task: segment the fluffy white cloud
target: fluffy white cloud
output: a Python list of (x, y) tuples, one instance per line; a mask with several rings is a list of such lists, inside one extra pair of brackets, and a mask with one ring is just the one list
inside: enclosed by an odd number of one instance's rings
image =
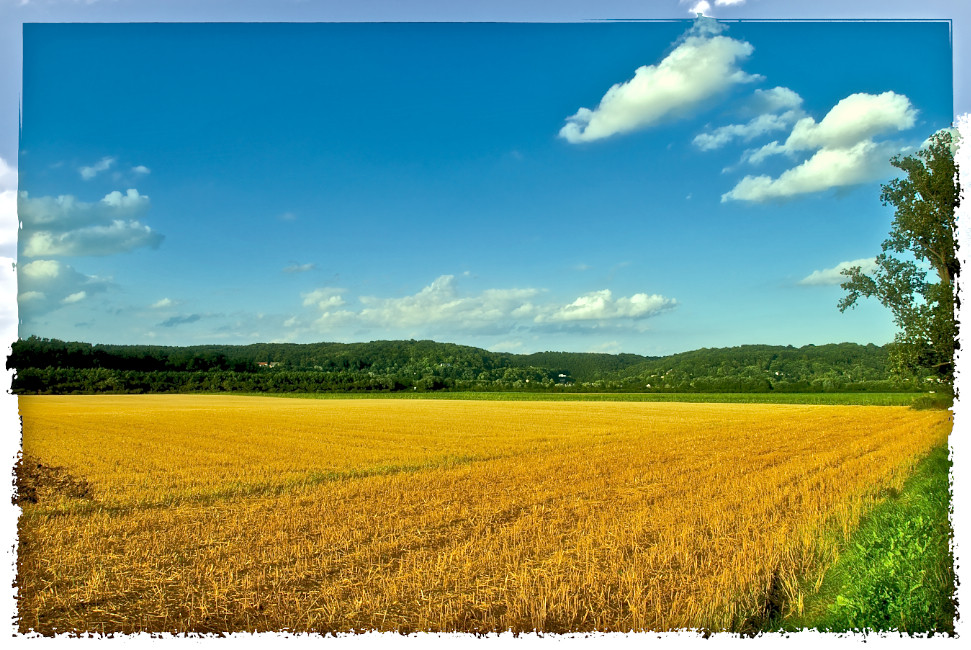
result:
[(157, 309), (163, 309), (174, 306), (176, 302), (166, 297), (152, 304), (150, 308)]
[(798, 116), (797, 111), (788, 111), (780, 115), (770, 114), (761, 115), (744, 124), (733, 124), (720, 127), (709, 133), (702, 133), (694, 138), (693, 143), (702, 150), (711, 150), (719, 148), (737, 138), (747, 141), (769, 132), (786, 129)]
[(45, 313), (66, 305), (77, 303), (97, 293), (105, 291), (111, 283), (104, 279), (83, 274), (57, 260), (40, 259), (18, 265), (20, 315), (26, 321), (37, 315)]
[(749, 150), (744, 153), (742, 158), (743, 162), (747, 162), (753, 164), (759, 164), (765, 159), (773, 155), (789, 153), (785, 146), (777, 141), (773, 141), (757, 149)]
[(572, 303), (556, 310), (548, 315), (539, 315), (536, 322), (600, 321), (618, 319), (633, 319), (644, 318), (672, 308), (676, 305), (676, 301), (660, 295), (635, 294), (629, 298), (625, 297), (614, 299), (609, 288), (581, 296)]
[(115, 157), (104, 157), (96, 163), (90, 166), (82, 166), (79, 170), (81, 177), (85, 180), (90, 180), (96, 177), (100, 173), (108, 170), (115, 164)]
[(803, 101), (802, 97), (790, 88), (780, 86), (769, 89), (755, 89), (752, 102), (754, 110), (760, 113), (773, 113), (801, 108)]
[(917, 113), (906, 96), (887, 91), (877, 96), (858, 92), (839, 101), (818, 124), (811, 116), (797, 121), (784, 144), (774, 141), (742, 157), (750, 163), (757, 163), (772, 155), (781, 154), (795, 156), (807, 150), (816, 150), (809, 158), (775, 178), (766, 175), (746, 176), (730, 191), (721, 196), (722, 202), (737, 200), (760, 202), (872, 181), (886, 176), (891, 170), (888, 159), (900, 151), (900, 147), (890, 142), (875, 142), (874, 137), (880, 134), (908, 129), (914, 125)]
[(62, 266), (60, 262), (53, 260), (37, 260), (20, 266), (21, 277), (26, 279), (35, 280), (48, 280), (58, 277), (61, 272)]
[(778, 87), (767, 90), (756, 89), (750, 104), (759, 114), (745, 124), (730, 124), (696, 136), (693, 143), (702, 150), (711, 150), (719, 148), (736, 139), (747, 141), (770, 132), (787, 129), (802, 116), (801, 104), (803, 99), (792, 90), (784, 87)]
[(801, 194), (819, 192), (831, 188), (849, 186), (886, 177), (892, 171), (888, 160), (898, 150), (894, 145), (878, 144), (868, 140), (848, 148), (819, 150), (810, 158), (801, 164), (782, 173), (779, 177), (774, 179), (767, 175), (746, 176), (730, 191), (722, 195), (721, 201), (739, 200), (757, 202), (786, 198)]
[(91, 226), (60, 233), (54, 233), (47, 231), (38, 231), (27, 236), (23, 249), (23, 255), (27, 257), (66, 256), (104, 256), (130, 251), (136, 248), (145, 247), (157, 248), (164, 237), (139, 221), (127, 221), (117, 220), (106, 226)]
[(136, 174), (147, 175), (151, 173), (151, 170), (147, 167), (143, 165), (139, 165), (132, 168), (132, 172)]
[(885, 132), (906, 130), (915, 124), (917, 111), (906, 96), (890, 92), (885, 92), (879, 95), (857, 93), (840, 100), (818, 124), (812, 117), (805, 117), (797, 122), (785, 144), (786, 148), (792, 151), (823, 148), (846, 148)]
[(759, 79), (740, 70), (737, 63), (752, 54), (753, 48), (749, 43), (716, 34), (723, 28), (713, 21), (699, 19), (674, 50), (656, 65), (646, 65), (637, 69), (632, 79), (612, 86), (603, 97), (596, 109), (580, 108), (560, 130), (559, 135), (571, 143), (588, 142), (650, 126), (666, 118), (677, 116), (734, 85)]
[(465, 329), (475, 329), (492, 326), (496, 322), (507, 318), (520, 319), (531, 317), (534, 307), (529, 301), (540, 292), (535, 289), (489, 289), (476, 296), (460, 296), (457, 291), (455, 279), (451, 274), (439, 277), (415, 295), (389, 299), (366, 297), (360, 299), (364, 307), (357, 316), (362, 320), (374, 325), (414, 327), (419, 325), (445, 323)]
[(31, 198), (27, 192), (20, 192), (18, 203), (19, 214), (24, 226), (22, 237), (22, 254), (27, 257), (72, 256), (101, 256), (124, 252), (145, 246), (156, 248), (164, 237), (136, 219), (146, 212), (150, 204), (149, 196), (141, 195), (135, 188), (124, 192), (112, 191), (99, 201), (91, 203), (80, 201), (72, 195)]
[[(303, 295), (303, 306), (315, 306), (321, 310), (314, 326), (319, 329), (379, 327), (386, 331), (395, 330), (433, 332), (438, 328), (445, 328), (449, 331), (488, 331), (496, 333), (534, 328), (545, 329), (569, 325), (600, 324), (608, 322), (626, 322), (645, 319), (676, 306), (676, 301), (658, 295), (636, 294), (629, 297), (614, 298), (608, 289), (584, 295), (567, 305), (538, 301), (543, 291), (533, 288), (489, 289), (474, 295), (460, 294), (454, 275), (443, 275), (415, 294), (397, 298), (361, 297), (359, 310), (346, 307), (342, 289), (324, 288)], [(287, 326), (295, 326), (298, 320), (290, 319)]]
[(97, 202), (91, 203), (80, 201), (73, 195), (48, 196), (33, 198), (25, 191), (20, 192), (18, 204), (20, 218), (26, 228), (33, 227), (42, 227), (49, 230), (64, 231), (80, 226), (109, 222), (116, 220), (137, 218), (146, 212), (150, 205), (149, 197), (141, 194), (135, 189), (128, 189), (124, 194), (118, 191), (111, 192)]
[(325, 311), (331, 308), (341, 306), (345, 303), (341, 296), (345, 291), (344, 289), (334, 288), (319, 288), (308, 293), (302, 294), (304, 307), (314, 305)]
[(856, 260), (841, 262), (834, 267), (826, 269), (813, 271), (811, 274), (800, 280), (799, 284), (812, 286), (825, 285), (836, 285), (840, 284), (848, 279), (842, 272), (853, 267), (860, 267), (863, 272), (867, 274), (871, 274), (876, 270), (877, 266), (875, 258), (864, 258)]
[[(713, 5), (707, 0), (681, 0), (682, 4), (690, 3), (689, 14), (696, 15), (700, 13), (707, 16)], [(739, 5), (743, 4), (746, 0), (714, 0), (714, 5), (719, 7), (728, 6)]]

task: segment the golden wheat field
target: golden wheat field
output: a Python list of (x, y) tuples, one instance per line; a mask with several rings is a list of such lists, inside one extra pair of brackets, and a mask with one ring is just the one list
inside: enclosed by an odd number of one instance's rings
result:
[(399, 631), (609, 631), (693, 629), (747, 631), (771, 616), (798, 609), (864, 511), (904, 480), (918, 457), (946, 441), (951, 425), (946, 412), (887, 407), (597, 402), (500, 402), (432, 400), (323, 400), (222, 396), (20, 396), (25, 461), (19, 476), (18, 621), (20, 632)]

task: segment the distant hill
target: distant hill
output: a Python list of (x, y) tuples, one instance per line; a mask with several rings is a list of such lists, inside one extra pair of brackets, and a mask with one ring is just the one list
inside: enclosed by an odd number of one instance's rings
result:
[(171, 392), (205, 390), (260, 392), (321, 391), (480, 390), (533, 390), (671, 392), (890, 390), (909, 389), (920, 383), (914, 378), (889, 376), (886, 347), (845, 343), (803, 347), (751, 345), (728, 348), (707, 348), (661, 357), (626, 354), (547, 352), (520, 354), (492, 352), (474, 347), (430, 341), (374, 341), (366, 343), (339, 343), (172, 346), (90, 344), (32, 337), (15, 342), (7, 366), (17, 370), (14, 392)]

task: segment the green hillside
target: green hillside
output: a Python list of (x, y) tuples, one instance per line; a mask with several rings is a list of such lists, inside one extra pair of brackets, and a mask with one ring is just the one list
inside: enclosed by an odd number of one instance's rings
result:
[(12, 390), (17, 393), (238, 391), (251, 392), (442, 391), (679, 392), (762, 392), (911, 391), (929, 387), (929, 378), (890, 376), (887, 347), (846, 343), (804, 347), (755, 345), (697, 350), (661, 357), (624, 354), (545, 352), (522, 355), (494, 352), (468, 346), (430, 341), (374, 341), (366, 343), (211, 345), (183, 347), (93, 344), (32, 337), (15, 342), (7, 366), (17, 370)]

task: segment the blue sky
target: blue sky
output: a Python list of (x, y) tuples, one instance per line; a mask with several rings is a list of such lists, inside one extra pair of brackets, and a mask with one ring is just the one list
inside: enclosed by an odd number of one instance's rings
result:
[[(96, 342), (177, 344), (429, 338), (521, 353), (547, 349), (655, 354), (748, 343), (888, 342), (894, 332), (883, 307), (868, 305), (839, 314), (838, 265), (874, 257), (892, 214), (878, 202), (879, 183), (892, 177), (889, 156), (911, 150), (954, 119), (948, 22), (735, 22), (683, 21), (561, 24), (26, 25), (24, 33), (23, 122), (19, 156), (19, 275), (20, 333)], [(924, 53), (917, 61), (902, 42)]]

